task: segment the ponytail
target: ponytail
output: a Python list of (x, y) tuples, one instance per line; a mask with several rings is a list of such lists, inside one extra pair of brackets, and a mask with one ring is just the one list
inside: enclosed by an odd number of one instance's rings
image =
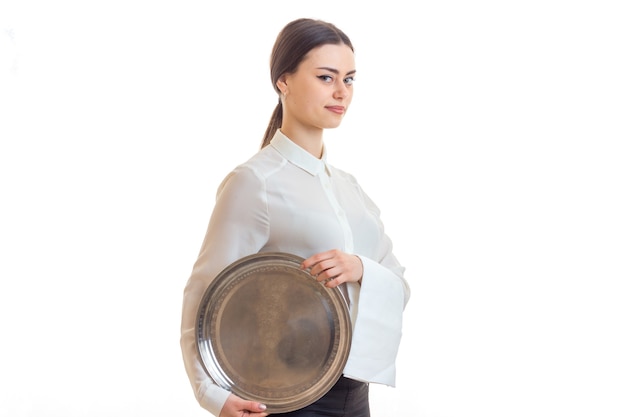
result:
[(272, 114), (261, 145), (261, 148), (263, 148), (269, 144), (275, 133), (282, 125), (282, 118), (283, 114), (282, 107), (280, 100), (279, 101)]

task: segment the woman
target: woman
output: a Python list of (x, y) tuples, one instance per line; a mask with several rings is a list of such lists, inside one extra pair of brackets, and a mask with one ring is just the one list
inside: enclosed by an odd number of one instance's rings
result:
[(305, 258), (301, 266), (328, 287), (338, 287), (346, 292), (353, 326), (352, 343), (343, 375), (334, 387), (318, 401), (300, 410), (284, 414), (291, 416), (324, 416), (369, 417), (368, 383), (378, 383), (393, 386), (395, 382), (395, 361), (401, 336), (402, 313), (411, 293), (403, 277), (404, 269), (393, 255), (391, 241), (385, 234), (376, 205), (366, 195), (352, 176), (328, 164), (323, 138), (323, 130), (339, 126), (351, 102), (355, 72), (354, 51), (349, 38), (334, 25), (319, 20), (299, 19), (286, 25), (276, 39), (270, 62), (271, 78), (279, 99), (258, 153), (230, 173), (220, 185), (204, 242), (184, 292), (181, 340), (184, 363), (198, 402), (211, 413), (219, 417), (266, 416), (265, 405), (240, 398), (215, 384), (203, 369), (195, 343), (195, 318), (201, 299), (209, 284), (224, 267), (245, 256), (261, 252), (286, 252)]

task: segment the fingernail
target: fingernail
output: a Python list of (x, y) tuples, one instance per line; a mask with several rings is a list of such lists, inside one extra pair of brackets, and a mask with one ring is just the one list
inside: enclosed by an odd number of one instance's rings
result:
[(265, 404), (259, 404), (259, 408), (262, 410), (265, 410), (267, 408)]

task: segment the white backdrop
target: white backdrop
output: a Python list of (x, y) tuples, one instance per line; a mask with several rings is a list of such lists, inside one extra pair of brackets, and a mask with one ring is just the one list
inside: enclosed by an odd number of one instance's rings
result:
[(414, 293), (407, 310), (396, 388), (372, 386), (371, 399), (374, 417), (626, 416), (625, 216), (626, 16), (615, 1), (491, 1), (383, 2), (339, 1), (330, 3), (281, 1), (248, 2), (171, 1), (2, 1), (0, 8), (0, 331), (0, 417), (203, 416), (184, 373), (178, 342), (182, 292), (203, 237), (218, 183), (230, 169), (256, 151), (276, 100), (269, 78), (268, 59), (273, 40), (284, 23), (298, 17), (318, 17), (338, 24), (355, 43), (358, 73), (355, 100), (343, 125), (325, 136), (332, 163), (354, 173), (379, 206)]

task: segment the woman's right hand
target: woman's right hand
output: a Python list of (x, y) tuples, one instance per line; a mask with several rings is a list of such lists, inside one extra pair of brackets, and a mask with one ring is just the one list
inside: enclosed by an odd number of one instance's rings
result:
[(219, 417), (265, 417), (269, 414), (265, 412), (266, 406), (258, 402), (245, 400), (233, 394), (230, 394), (220, 412)]

